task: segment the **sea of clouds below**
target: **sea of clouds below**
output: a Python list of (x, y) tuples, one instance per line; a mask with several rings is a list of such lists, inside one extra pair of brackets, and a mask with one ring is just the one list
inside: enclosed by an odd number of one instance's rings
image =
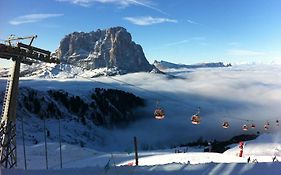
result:
[[(131, 129), (135, 135), (140, 135), (145, 142), (157, 143), (164, 146), (169, 140), (171, 144), (188, 142), (201, 136), (206, 139), (210, 140), (215, 139), (226, 139), (232, 136), (245, 133), (240, 127), (245, 123), (249, 124), (253, 122), (257, 125), (256, 129), (246, 133), (264, 132), (263, 127), (266, 120), (270, 121), (272, 126), (269, 132), (281, 129), (274, 127), (274, 121), (281, 118), (280, 110), (281, 98), (281, 65), (239, 65), (228, 68), (206, 68), (200, 69), (172, 71), (168, 73), (174, 75), (179, 78), (168, 78), (164, 76), (143, 74), (142, 76), (131, 74), (119, 78), (124, 81), (129, 82), (145, 89), (149, 89), (150, 92), (155, 92), (149, 94), (141, 93), (146, 99), (150, 99), (153, 106), (153, 99), (159, 99), (162, 106), (166, 111), (166, 118), (162, 121), (152, 120), (149, 117), (150, 124), (145, 120), (132, 125)], [(194, 113), (196, 106), (201, 106), (202, 124), (196, 127), (190, 123), (190, 116)], [(224, 130), (221, 125), (224, 120), (230, 121), (231, 126), (228, 130)], [(118, 137), (122, 131), (113, 133)]]
[[(281, 119), (280, 109), (281, 99), (281, 65), (236, 65), (232, 67), (173, 70), (167, 71), (171, 76), (159, 74), (145, 73), (136, 73), (119, 76), (113, 78), (135, 85), (133, 86), (119, 82), (107, 77), (94, 78), (93, 81), (88, 79), (59, 79), (53, 80), (22, 78), (19, 86), (27, 86), (38, 90), (59, 89), (64, 89), (74, 94), (78, 95), (87, 92), (95, 87), (114, 88), (130, 91), (146, 100), (147, 107), (140, 111), (141, 119), (126, 128), (109, 130), (99, 129), (105, 135), (105, 145), (113, 149), (124, 149), (131, 146), (133, 136), (137, 136), (142, 147), (149, 145), (154, 148), (162, 148), (189, 142), (202, 137), (209, 140), (218, 139), (222, 140), (246, 132), (241, 129), (242, 124), (254, 122), (258, 128), (247, 133), (263, 132), (263, 126), (266, 120), (270, 120), (272, 125), (268, 132), (279, 130), (281, 128), (273, 128), (273, 122), (277, 119)], [(166, 116), (164, 120), (158, 121), (153, 118), (153, 112), (156, 100), (159, 100), (161, 106), (166, 111)], [(201, 108), (202, 124), (195, 126), (190, 123), (190, 117), (196, 110), (199, 105)], [(231, 127), (226, 130), (221, 127), (221, 122), (227, 119), (230, 123)], [(4, 89), (4, 81), (2, 78), (0, 88)]]

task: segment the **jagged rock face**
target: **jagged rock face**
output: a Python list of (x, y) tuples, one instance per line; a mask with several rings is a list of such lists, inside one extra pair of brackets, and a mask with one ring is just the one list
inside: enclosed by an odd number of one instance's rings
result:
[(125, 73), (130, 72), (151, 71), (152, 67), (146, 59), (141, 46), (132, 41), (131, 35), (127, 32), (125, 28), (120, 27), (116, 27), (103, 30), (99, 30), (88, 33), (82, 32), (75, 32), (68, 35), (61, 41), (60, 46), (57, 50), (55, 54), (62, 62), (66, 62), (72, 64), (82, 66), (88, 69), (92, 69), (108, 67), (108, 68), (117, 67), (120, 71)]

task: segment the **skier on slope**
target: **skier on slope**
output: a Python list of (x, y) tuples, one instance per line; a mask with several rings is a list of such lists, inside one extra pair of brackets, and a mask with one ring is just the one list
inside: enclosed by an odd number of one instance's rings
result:
[(276, 159), (276, 154), (273, 158), (273, 162), (277, 161), (278, 163), (277, 157)]

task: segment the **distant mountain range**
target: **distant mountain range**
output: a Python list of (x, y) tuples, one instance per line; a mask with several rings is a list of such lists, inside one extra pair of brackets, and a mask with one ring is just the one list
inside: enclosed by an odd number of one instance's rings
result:
[[(58, 65), (46, 63), (42, 63), (38, 64), (35, 64), (31, 66), (27, 65), (22, 65), (21, 70), (20, 77), (45, 78), (76, 78), (78, 77), (89, 78), (101, 76), (109, 76), (121, 74), (125, 73), (124, 71), (120, 70), (116, 67), (110, 68), (106, 67), (102, 68), (90, 69), (86, 69), (80, 66), (76, 66), (72, 64), (60, 64)], [(230, 64), (225, 65), (223, 62), (211, 63), (204, 63), (188, 65), (182, 64), (177, 64), (164, 61), (155, 61), (152, 65), (153, 69), (149, 72), (154, 73), (164, 73), (170, 69), (186, 69), (205, 68), (209, 68), (228, 67), (232, 65)], [(10, 68), (0, 68), (0, 77), (7, 77), (10, 73)]]
[(153, 64), (157, 69), (164, 71), (166, 69), (174, 69), (191, 68), (198, 68), (215, 67), (228, 67), (233, 66), (230, 64), (226, 64), (225, 66), (225, 64), (221, 62), (211, 63), (202, 63), (189, 65), (181, 64), (177, 64), (165, 61), (159, 61), (155, 60)]

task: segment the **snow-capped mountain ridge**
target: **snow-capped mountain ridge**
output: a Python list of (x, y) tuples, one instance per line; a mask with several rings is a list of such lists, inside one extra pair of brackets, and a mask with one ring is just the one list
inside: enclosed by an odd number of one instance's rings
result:
[(184, 64), (177, 64), (161, 60), (162, 61), (159, 61), (155, 60), (153, 64), (156, 67), (160, 70), (173, 69), (179, 69), (186, 68), (190, 69), (195, 68), (208, 68), (225, 67), (230, 67), (231, 65), (230, 63), (225, 65), (223, 62), (209, 63), (201, 63), (188, 65)]
[[(62, 63), (58, 65), (50, 63), (39, 63), (31, 65), (26, 65), (22, 64), (21, 67), (20, 77), (43, 78), (53, 78), (57, 79), (62, 78), (89, 78), (103, 76), (109, 76), (126, 74), (126, 71), (122, 70), (115, 66), (92, 69), (87, 69), (81, 65), (75, 65), (75, 63), (68, 64), (66, 63)], [(170, 69), (193, 68), (206, 68), (227, 67), (223, 63), (219, 62), (220, 63), (203, 63), (191, 65), (177, 64), (164, 61), (155, 61), (151, 67), (153, 68), (149, 71), (152, 73), (162, 73), (166, 71), (164, 70)], [(0, 77), (7, 77), (11, 72), (11, 68), (0, 68)]]

